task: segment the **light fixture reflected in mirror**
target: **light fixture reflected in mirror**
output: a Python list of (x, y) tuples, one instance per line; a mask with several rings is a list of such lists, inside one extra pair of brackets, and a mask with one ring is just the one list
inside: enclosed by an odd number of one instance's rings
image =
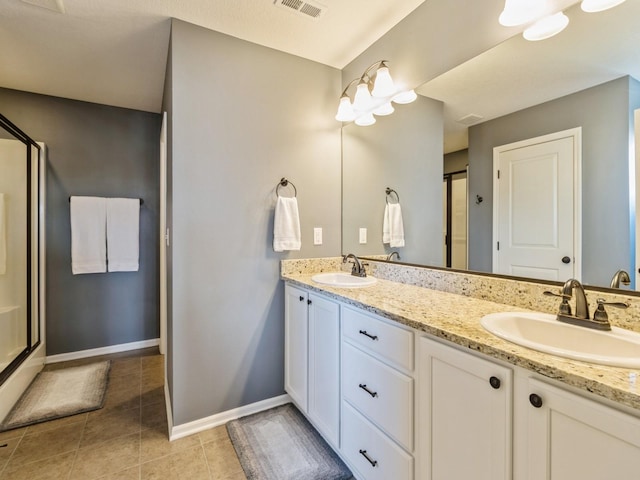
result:
[(626, 0), (583, 0), (581, 4), (581, 9), (586, 12), (591, 13), (600, 12), (614, 7), (624, 2)]
[[(392, 114), (395, 110), (391, 102), (402, 104), (410, 103), (418, 97), (413, 90), (405, 91), (400, 89), (394, 83), (385, 60), (380, 60), (368, 67), (360, 77), (351, 81), (341, 94), (337, 113), (335, 117), (337, 121), (346, 122), (354, 121), (358, 126), (368, 126), (374, 124), (376, 120), (373, 115), (383, 116)], [(357, 83), (356, 92), (352, 103), (347, 92), (351, 86)], [(371, 73), (375, 68), (375, 73)]]
[(551, 37), (559, 33), (566, 28), (569, 23), (569, 18), (562, 12), (558, 12), (558, 13), (541, 18), (523, 32), (523, 36), (526, 40), (533, 41), (543, 40)]
[(534, 21), (544, 15), (546, 8), (546, 1), (516, 0), (506, 0), (504, 9), (499, 17), (499, 22), (501, 25), (509, 27), (523, 25)]

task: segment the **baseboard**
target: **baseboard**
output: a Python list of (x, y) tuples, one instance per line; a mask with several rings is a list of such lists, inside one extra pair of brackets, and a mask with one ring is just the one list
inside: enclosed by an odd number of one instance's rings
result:
[(152, 347), (159, 345), (159, 338), (128, 343), (98, 348), (79, 351), (47, 356), (45, 360), (46, 364), (54, 363), (91, 357), (95, 356), (104, 355)]
[(214, 415), (187, 423), (175, 426), (170, 426), (170, 430), (169, 437), (170, 441), (176, 440), (193, 434), (225, 424), (230, 421), (244, 416), (253, 414), (291, 402), (291, 397), (287, 394), (283, 395), (222, 412)]

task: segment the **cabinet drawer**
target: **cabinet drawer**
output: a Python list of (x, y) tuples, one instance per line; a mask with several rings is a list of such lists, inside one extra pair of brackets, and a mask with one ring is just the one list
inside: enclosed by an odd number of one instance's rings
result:
[(413, 447), (413, 379), (380, 362), (347, 343), (343, 342), (342, 373), (343, 380), (342, 385), (343, 396), (362, 413), (410, 452)]
[(413, 458), (405, 452), (345, 402), (343, 403), (342, 439), (342, 453), (359, 473), (358, 477), (368, 480), (411, 480), (413, 476)]
[(347, 338), (380, 356), (395, 366), (409, 371), (413, 370), (413, 332), (384, 322), (370, 315), (347, 307), (343, 307), (343, 335)]

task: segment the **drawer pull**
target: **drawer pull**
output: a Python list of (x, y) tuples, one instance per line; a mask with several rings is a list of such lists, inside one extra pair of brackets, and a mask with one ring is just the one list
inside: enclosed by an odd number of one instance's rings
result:
[(366, 330), (359, 330), (359, 333), (365, 336), (366, 336), (372, 340), (378, 340), (378, 336), (377, 335), (373, 335), (369, 334)]
[(543, 403), (542, 398), (538, 395), (534, 393), (529, 396), (530, 404), (536, 408), (538, 408), (542, 407)]
[(377, 392), (373, 392), (367, 388), (366, 384), (359, 384), (359, 388), (360, 388), (367, 392), (372, 397), (376, 397), (378, 396)]
[(307, 300), (307, 304), (310, 305), (312, 304), (312, 300), (308, 299), (310, 300)]
[(304, 301), (305, 296), (304, 298), (304, 296), (299, 296), (299, 301), (302, 301), (300, 302)]
[(367, 451), (365, 450), (360, 449), (359, 452), (362, 456), (364, 456), (366, 460), (370, 463), (372, 467), (376, 467), (378, 463), (377, 460), (372, 460), (367, 453)]

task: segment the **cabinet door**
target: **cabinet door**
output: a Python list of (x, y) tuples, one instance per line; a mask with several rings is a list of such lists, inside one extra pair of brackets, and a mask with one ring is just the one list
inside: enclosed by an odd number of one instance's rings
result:
[[(628, 480), (640, 478), (640, 419), (587, 399), (580, 396), (533, 379), (529, 379), (529, 396), (517, 400), (528, 403), (523, 409), (527, 418), (527, 478), (531, 480), (549, 479), (556, 480), (600, 480), (605, 479)], [(532, 394), (538, 397), (529, 398)]]
[(309, 386), (308, 415), (325, 438), (339, 448), (340, 393), (339, 368), (340, 353), (339, 346), (340, 321), (338, 304), (334, 303), (316, 295), (309, 294)]
[(307, 317), (308, 307), (308, 296), (307, 291), (287, 285), (285, 289), (285, 389), (295, 403), (302, 411), (307, 412), (307, 386), (308, 374), (307, 370), (308, 340), (308, 321)]
[(420, 463), (420, 478), (432, 480), (469, 479), (480, 480), (506, 480), (511, 478), (511, 422), (512, 370), (425, 338), (420, 338), (420, 374), (420, 394), (418, 406), (420, 422), (418, 450), (416, 454)]

